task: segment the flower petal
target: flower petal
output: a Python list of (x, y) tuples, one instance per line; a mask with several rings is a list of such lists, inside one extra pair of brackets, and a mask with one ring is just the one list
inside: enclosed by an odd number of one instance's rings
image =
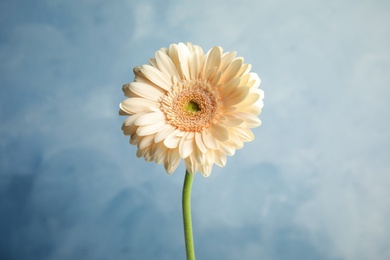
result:
[(162, 141), (170, 134), (175, 130), (175, 128), (169, 124), (166, 124), (155, 136), (155, 142), (158, 143)]
[(183, 43), (179, 43), (178, 46), (178, 53), (180, 64), (180, 66), (183, 78), (188, 79), (190, 79), (190, 70), (189, 66), (191, 59), (191, 54), (187, 46)]
[(181, 139), (179, 145), (179, 153), (181, 158), (186, 158), (193, 152), (194, 146), (194, 142), (193, 138), (187, 139), (189, 133), (186, 133)]
[(149, 100), (156, 101), (156, 102), (160, 99), (163, 94), (163, 92), (156, 88), (148, 84), (141, 82), (133, 82), (128, 85), (129, 91), (130, 91), (138, 95), (139, 96)]
[(197, 146), (202, 153), (206, 153), (207, 149), (204, 143), (202, 138), (202, 134), (198, 132), (196, 132), (195, 135), (195, 141)]
[(168, 55), (167, 53), (161, 50), (158, 50), (155, 55), (157, 64), (159, 69), (164, 73), (170, 78), (175, 78), (176, 80), (180, 78), (179, 74), (172, 60)]
[(177, 148), (180, 142), (181, 138), (181, 137), (177, 135), (180, 133), (180, 130), (177, 129), (171, 133), (165, 138), (164, 143), (168, 148), (172, 149)]
[(144, 65), (140, 67), (140, 70), (143, 75), (152, 82), (163, 89), (169, 91), (171, 90), (172, 84), (170, 80), (166, 75), (156, 68), (152, 66), (148, 65)]
[(243, 63), (243, 59), (242, 58), (238, 58), (231, 63), (223, 73), (221, 78), (220, 81), (221, 83), (225, 83), (230, 81), (231, 80), (237, 75), (241, 68)]
[(120, 102), (120, 107), (122, 110), (131, 114), (146, 112), (151, 112), (160, 110), (159, 109), (159, 103), (149, 100), (142, 98), (127, 98), (129, 99), (125, 99), (121, 104)]
[(140, 126), (137, 130), (137, 134), (140, 136), (144, 136), (154, 134), (158, 132), (161, 128), (161, 127), (165, 125), (165, 122), (158, 122), (154, 124)]
[[(204, 75), (206, 79), (210, 79), (212, 75), (212, 74), (208, 74), (210, 71), (216, 71), (220, 65), (222, 56), (222, 48), (218, 46), (214, 47), (213, 47), (209, 52), (207, 56), (206, 65), (205, 63), (204, 70), (203, 75)], [(206, 78), (206, 75), (207, 73), (208, 75)]]
[(169, 175), (170, 174), (178, 167), (178, 166), (181, 160), (181, 158), (177, 150), (175, 149), (168, 149), (167, 154), (167, 159), (164, 163), (164, 167)]
[(202, 131), (202, 138), (204, 143), (207, 148), (215, 150), (219, 147), (217, 139), (214, 138), (208, 131), (204, 131), (203, 133)]
[(224, 97), (223, 102), (224, 106), (229, 107), (237, 104), (244, 100), (247, 96), (249, 92), (249, 88), (245, 86), (243, 86), (237, 88), (229, 94), (228, 95)]
[(138, 126), (146, 125), (155, 124), (159, 122), (164, 122), (165, 124), (165, 115), (163, 112), (159, 111), (157, 112), (148, 113), (144, 114), (135, 120), (134, 124)]
[(212, 135), (221, 142), (223, 142), (229, 139), (229, 131), (224, 127), (220, 125), (216, 124), (215, 124), (210, 127), (210, 131), (211, 135)]

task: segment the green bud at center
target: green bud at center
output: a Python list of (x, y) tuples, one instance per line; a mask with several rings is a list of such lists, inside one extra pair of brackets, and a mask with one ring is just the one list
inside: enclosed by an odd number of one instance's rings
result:
[(195, 112), (199, 112), (201, 110), (199, 106), (195, 101), (191, 100), (191, 101), (187, 103), (186, 108), (187, 111)]

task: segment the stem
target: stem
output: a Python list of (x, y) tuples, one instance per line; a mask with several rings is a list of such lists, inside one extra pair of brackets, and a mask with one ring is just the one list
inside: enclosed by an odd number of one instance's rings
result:
[(185, 181), (184, 179), (182, 198), (182, 206), (183, 214), (184, 230), (185, 240), (186, 252), (187, 260), (195, 260), (195, 254), (194, 247), (192, 230), (191, 207), (191, 192), (193, 179), (195, 174), (191, 174), (186, 169)]

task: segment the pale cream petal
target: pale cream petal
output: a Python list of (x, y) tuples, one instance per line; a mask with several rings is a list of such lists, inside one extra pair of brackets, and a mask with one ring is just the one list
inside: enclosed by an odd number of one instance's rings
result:
[(249, 88), (245, 86), (240, 86), (242, 87), (237, 88), (232, 92), (226, 96), (224, 97), (223, 102), (224, 106), (229, 107), (237, 104), (244, 100), (247, 96), (249, 92)]
[(155, 143), (151, 151), (152, 155), (153, 153), (152, 159), (158, 164), (164, 163), (167, 158), (167, 152), (168, 148), (162, 143), (164, 142), (159, 142), (161, 143)]
[(258, 115), (260, 114), (262, 109), (260, 109), (262, 108), (256, 105), (252, 105), (250, 106), (244, 107), (240, 107), (238, 111), (243, 112), (249, 113), (254, 115)]
[(163, 112), (159, 111), (157, 112), (148, 113), (144, 114), (135, 120), (134, 124), (138, 126), (146, 125), (155, 124), (159, 122), (164, 122), (165, 124), (165, 115)]
[(207, 148), (217, 150), (219, 146), (218, 142), (208, 131), (204, 131), (203, 130), (202, 135), (203, 142)]
[(121, 104), (120, 102), (120, 108), (124, 111), (131, 114), (137, 113), (148, 112), (159, 111), (160, 109), (159, 108), (160, 104), (154, 101), (149, 100), (141, 98), (127, 98), (129, 99), (125, 99)]
[(234, 128), (234, 132), (245, 142), (253, 141), (254, 140), (254, 136), (252, 132), (252, 131), (247, 128)]
[(192, 139), (187, 139), (189, 133), (182, 137), (181, 141), (180, 139), (179, 148), (179, 153), (181, 157), (182, 158), (186, 158), (193, 152), (194, 146), (194, 140)]
[(223, 153), (219, 151), (214, 151), (215, 156), (214, 157), (215, 162), (218, 166), (223, 167), (226, 165), (227, 157), (226, 159), (226, 154)]
[(195, 174), (197, 170), (197, 165), (195, 160), (190, 156), (188, 156), (188, 157), (184, 159), (184, 161), (187, 171), (191, 174)]
[(229, 95), (236, 90), (239, 86), (240, 82), (240, 78), (235, 78), (228, 82), (229, 83), (219, 85), (220, 95), (222, 99), (226, 99), (224, 98)]
[(178, 134), (182, 131), (179, 130), (177, 129), (171, 133), (165, 138), (164, 143), (168, 148), (172, 149), (177, 148), (180, 142), (181, 138)]
[(122, 116), (128, 116), (132, 114), (130, 113), (129, 113), (121, 109), (119, 109), (118, 114)]
[(248, 85), (253, 89), (257, 89), (261, 83), (261, 79), (259, 77), (257, 73), (255, 73), (251, 72), (250, 74), (249, 72), (250, 78), (250, 83)]
[(213, 74), (207, 73), (211, 71), (216, 71), (216, 69), (218, 69), (220, 65), (222, 57), (222, 48), (218, 46), (216, 46), (211, 49), (207, 55), (206, 63), (204, 67), (204, 70), (203, 75), (204, 75), (206, 79), (210, 79), (211, 76), (213, 76)]
[(168, 149), (166, 162), (165, 160), (164, 165), (164, 166), (168, 174), (171, 174), (178, 166), (181, 160), (181, 158), (177, 150), (178, 149)]
[(194, 146), (194, 149), (192, 155), (195, 160), (199, 165), (203, 165), (205, 162), (205, 153), (204, 153), (201, 151), (200, 150), (197, 146)]
[(233, 115), (228, 114), (224, 114), (220, 119), (220, 122), (225, 125), (233, 127), (241, 125), (244, 121), (244, 120)]
[(130, 87), (130, 83), (127, 83), (122, 86), (122, 90), (125, 96), (130, 97), (131, 93), (129, 87)]
[(158, 101), (164, 93), (160, 90), (148, 84), (141, 82), (133, 82), (128, 85), (129, 89), (129, 91), (133, 92), (139, 96), (144, 98), (150, 100), (158, 102)]
[[(167, 53), (161, 50), (160, 50), (156, 52), (156, 60), (158, 67), (161, 71), (167, 75), (167, 77), (171, 78), (175, 80), (178, 80), (180, 77), (175, 65), (172, 60), (168, 55)], [(175, 81), (172, 81), (172, 83), (175, 83)]]
[(231, 145), (227, 144), (229, 143), (222, 142), (221, 144), (220, 142), (219, 151), (220, 151), (225, 154), (231, 156), (235, 154), (235, 148)]
[(217, 86), (221, 77), (222, 73), (223, 72), (220, 71), (216, 72), (214, 76), (212, 78), (210, 82), (212, 86)]
[(223, 54), (222, 57), (221, 61), (220, 68), (221, 71), (225, 71), (226, 69), (232, 62), (236, 56), (238, 54), (234, 51), (232, 52), (228, 52)]
[(234, 60), (223, 73), (221, 79), (220, 78), (220, 83), (226, 83), (233, 79), (237, 75), (241, 68), (243, 63), (243, 59), (241, 58)]
[(122, 128), (123, 133), (128, 136), (134, 134), (136, 131), (138, 127), (133, 125), (127, 126), (126, 127), (123, 123), (121, 130)]
[(248, 94), (244, 100), (239, 104), (240, 107), (245, 106), (243, 107), (250, 106), (259, 100), (260, 96), (258, 93), (255, 93), (251, 92), (253, 93), (248, 93)]
[(141, 73), (152, 82), (161, 88), (167, 91), (170, 91), (172, 86), (171, 79), (166, 76), (166, 75), (156, 68), (152, 66), (148, 65), (142, 65), (140, 69)]
[(168, 55), (171, 59), (177, 70), (179, 74), (180, 75), (181, 75), (180, 62), (178, 52), (178, 45), (174, 44), (171, 44), (169, 47), (168, 51)]
[(177, 129), (169, 124), (165, 124), (155, 136), (155, 142), (158, 143), (162, 141), (170, 134)]
[(143, 149), (147, 147), (148, 146), (152, 145), (154, 142), (154, 136), (152, 135), (146, 135), (148, 136), (143, 136), (138, 144), (138, 149)]
[(195, 141), (197, 146), (202, 153), (204, 153), (208, 150), (207, 149), (204, 143), (202, 138), (202, 134), (198, 132), (196, 132), (195, 135)]
[(244, 120), (247, 127), (252, 128), (257, 127), (261, 125), (261, 122), (259, 118), (255, 115), (247, 113), (241, 112), (236, 112), (238, 113), (234, 113), (234, 115), (243, 119)]
[(157, 123), (149, 125), (145, 125), (141, 126), (137, 129), (137, 134), (140, 136), (144, 136), (154, 134), (158, 132), (166, 123), (164, 122), (157, 122)]
[(221, 142), (223, 142), (229, 139), (229, 132), (226, 128), (221, 125), (215, 124), (214, 124), (210, 127), (210, 131), (211, 135)]
[(182, 73), (182, 77), (185, 79), (190, 79), (190, 70), (189, 65), (191, 61), (191, 54), (188, 48), (185, 44), (181, 43), (179, 43), (178, 46), (178, 52), (180, 64), (181, 71)]
[(237, 75), (237, 76), (241, 76), (245, 74), (249, 73), (250, 69), (251, 71), (252, 65), (248, 64), (243, 64), (238, 74)]
[(152, 67), (158, 68), (158, 66), (155, 58), (150, 58), (149, 61), (149, 65), (154, 66)]
[(189, 63), (189, 67), (190, 79), (194, 80), (198, 79), (199, 75), (199, 63), (200, 61), (198, 55), (197, 57), (197, 53), (194, 53), (191, 59), (193, 61)]
[(125, 120), (124, 125), (129, 126), (134, 125), (134, 123), (137, 119), (145, 114), (149, 113), (147, 112), (143, 113), (138, 113), (128, 117)]

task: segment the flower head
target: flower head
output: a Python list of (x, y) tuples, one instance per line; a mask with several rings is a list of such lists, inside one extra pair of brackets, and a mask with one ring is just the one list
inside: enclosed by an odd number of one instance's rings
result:
[(250, 72), (251, 65), (245, 64), (243, 58), (237, 57), (235, 52), (228, 52), (224, 53), (221, 47), (214, 47), (205, 54), (200, 46), (189, 43), (185, 44), (171, 44), (169, 48), (163, 48), (157, 51), (154, 58), (149, 59), (149, 65), (138, 66), (134, 68), (135, 78), (133, 82), (124, 85), (122, 89), (127, 98), (120, 105), (120, 114), (128, 116), (122, 127), (124, 134), (130, 136), (130, 143), (137, 146), (137, 157), (144, 157), (146, 161), (153, 161), (164, 164), (167, 173), (172, 173), (183, 158), (187, 170), (192, 173), (198, 171), (205, 176), (209, 176), (214, 163), (222, 167), (226, 164), (226, 155), (233, 155), (236, 149), (242, 148), (244, 142), (252, 141), (255, 137), (249, 128), (258, 127), (261, 123), (258, 117), (263, 106), (263, 91), (258, 88), (260, 80), (256, 73)]

